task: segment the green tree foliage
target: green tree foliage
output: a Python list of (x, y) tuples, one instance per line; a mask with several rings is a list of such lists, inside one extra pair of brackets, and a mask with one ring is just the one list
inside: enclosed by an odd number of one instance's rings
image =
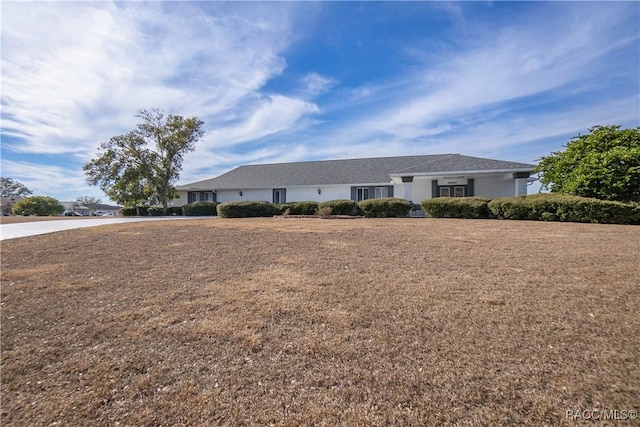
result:
[(4, 177), (0, 177), (0, 191), (2, 197), (21, 197), (33, 194), (27, 187), (19, 182), (12, 180), (14, 179)]
[(58, 200), (54, 198), (46, 196), (31, 196), (23, 199), (15, 204), (12, 210), (15, 215), (27, 215), (48, 216), (52, 216), (60, 214), (65, 210), (64, 206), (60, 204)]
[(165, 115), (161, 110), (141, 110), (137, 116), (143, 120), (136, 129), (126, 134), (112, 137), (108, 142), (101, 144), (98, 156), (83, 166), (88, 184), (97, 185), (114, 201), (125, 206), (139, 206), (160, 203), (166, 212), (168, 201), (176, 197), (174, 184), (178, 180), (185, 154), (195, 150), (195, 144), (204, 134), (202, 127), (204, 123), (196, 117), (186, 118), (174, 115)]
[(97, 209), (97, 205), (101, 203), (101, 200), (98, 198), (90, 196), (81, 196), (76, 198), (76, 202), (90, 209), (90, 210), (95, 212)]
[(589, 129), (589, 134), (576, 136), (566, 146), (565, 151), (555, 152), (540, 159), (537, 170), (541, 175), (540, 181), (543, 188), (555, 193), (561, 193), (606, 200), (625, 201), (640, 201), (640, 126), (633, 129), (620, 129), (620, 125), (596, 126)]

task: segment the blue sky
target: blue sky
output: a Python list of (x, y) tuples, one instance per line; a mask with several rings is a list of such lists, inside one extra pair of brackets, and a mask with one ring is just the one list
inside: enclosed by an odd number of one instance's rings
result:
[(140, 108), (159, 108), (168, 113), (201, 118), (207, 132), (193, 153), (187, 155), (179, 184), (214, 177), (241, 164), (402, 155), (453, 153), (532, 163), (564, 145), (573, 136), (586, 133), (591, 126), (613, 124), (631, 127), (640, 125), (640, 5), (636, 2), (155, 2), (1, 2), (2, 125), (1, 175), (20, 181), (36, 193), (70, 201), (79, 196), (95, 196), (108, 201), (99, 189), (86, 184), (81, 166), (95, 156), (100, 143), (134, 128)]

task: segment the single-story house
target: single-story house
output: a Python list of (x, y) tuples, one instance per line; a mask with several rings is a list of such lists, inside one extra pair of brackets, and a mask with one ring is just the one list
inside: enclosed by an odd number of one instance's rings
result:
[(98, 215), (102, 216), (103, 215), (116, 216), (119, 214), (120, 206), (117, 206), (99, 203), (91, 206), (85, 206), (81, 204), (76, 201), (63, 201), (59, 203), (61, 203), (65, 209), (64, 213), (75, 213), (83, 216)]
[(318, 202), (336, 199), (350, 199), (356, 201), (374, 198), (392, 197), (403, 198), (415, 203), (435, 197), (481, 196), (491, 198), (521, 195), (527, 195), (527, 184), (534, 180), (531, 176), (535, 166), (530, 164), (466, 156), (458, 154), (442, 154), (438, 155), (424, 155), (266, 164), (244, 165), (214, 178), (177, 186), (179, 197), (172, 204), (178, 206), (197, 201), (215, 201), (219, 202), (249, 200), (258, 200), (279, 203), (313, 200)]
[(87, 216), (91, 213), (89, 207), (83, 205), (75, 201), (61, 201), (60, 203), (65, 209), (64, 214), (70, 213), (74, 213), (80, 215)]

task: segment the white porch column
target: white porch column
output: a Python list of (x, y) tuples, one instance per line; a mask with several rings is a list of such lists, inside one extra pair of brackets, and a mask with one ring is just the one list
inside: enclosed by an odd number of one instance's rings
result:
[(515, 172), (513, 176), (515, 183), (515, 196), (522, 196), (527, 195), (527, 184), (530, 173), (528, 172)]
[(412, 194), (412, 188), (413, 176), (403, 176), (405, 177), (401, 177), (403, 184), (403, 197), (404, 199), (409, 201), (413, 201)]

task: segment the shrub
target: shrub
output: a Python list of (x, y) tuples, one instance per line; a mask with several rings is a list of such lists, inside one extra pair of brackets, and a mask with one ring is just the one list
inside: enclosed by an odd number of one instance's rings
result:
[(149, 216), (162, 216), (164, 213), (164, 209), (161, 207), (153, 206), (148, 208), (147, 212)]
[(124, 207), (120, 209), (119, 213), (123, 216), (147, 216), (149, 207), (147, 206), (141, 206), (137, 207)]
[(216, 202), (199, 201), (193, 203), (182, 205), (182, 212), (184, 216), (213, 216), (217, 215), (217, 209), (218, 203)]
[(488, 206), (492, 213), (499, 218), (510, 219), (520, 219), (554, 221), (631, 224), (640, 224), (640, 208), (638, 204), (609, 201), (555, 193), (549, 194), (538, 194), (534, 195), (495, 199), (490, 202)]
[(359, 202), (358, 205), (364, 213), (366, 217), (371, 218), (398, 217), (407, 217), (412, 205), (409, 201), (397, 198), (381, 198), (377, 199), (370, 199)]
[(184, 215), (183, 214), (182, 206), (176, 206), (172, 207), (168, 207), (167, 211), (167, 215), (180, 216)]
[(285, 214), (285, 212), (289, 211), (290, 213), (290, 205), (287, 203), (281, 203), (279, 204), (273, 204), (273, 205), (277, 211), (275, 214), (276, 215), (281, 215)]
[(326, 207), (331, 208), (333, 215), (347, 215), (352, 216), (358, 214), (358, 206), (356, 202), (352, 200), (340, 199), (336, 199), (322, 202), (318, 204), (318, 209), (322, 209)]
[(511, 197), (494, 199), (488, 203), (488, 207), (492, 214), (499, 218), (519, 220), (529, 219), (529, 209), (523, 195), (518, 197)]
[(319, 207), (316, 212), (317, 215), (321, 217), (327, 217), (331, 216), (333, 211), (331, 207), (327, 206), (322, 206), (324, 207)]
[(233, 201), (219, 204), (217, 207), (217, 212), (220, 217), (225, 218), (235, 218), (258, 217), (268, 217), (280, 214), (280, 211), (273, 204), (262, 201)]
[(439, 197), (421, 201), (421, 208), (430, 216), (440, 218), (446, 217), (457, 218), (490, 218), (490, 212), (488, 206), (489, 199), (478, 197)]
[(63, 205), (61, 205), (57, 199), (47, 196), (34, 196), (30, 197), (27, 197), (15, 203), (12, 209), (13, 215), (22, 215), (26, 216), (30, 215), (45, 216), (54, 216), (63, 213), (65, 209)]
[(302, 201), (298, 202), (294, 202), (288, 203), (289, 209), (289, 214), (294, 215), (315, 215), (318, 208), (318, 202), (312, 201)]

